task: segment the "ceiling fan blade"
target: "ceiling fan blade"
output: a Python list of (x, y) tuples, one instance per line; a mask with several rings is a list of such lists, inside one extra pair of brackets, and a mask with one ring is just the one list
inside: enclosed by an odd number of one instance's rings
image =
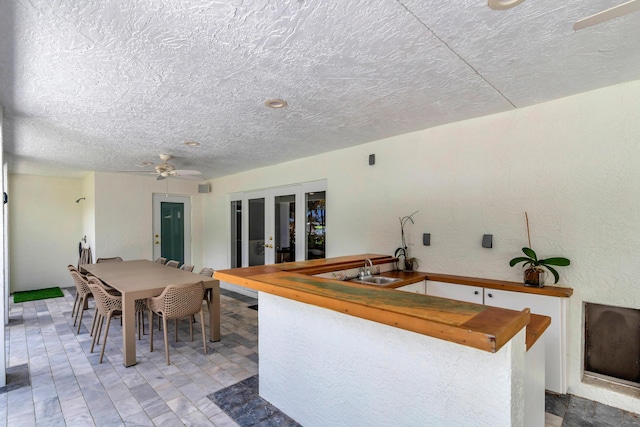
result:
[(618, 5), (575, 22), (573, 28), (575, 31), (601, 23), (614, 18), (620, 17), (633, 12), (640, 11), (640, 0), (630, 0), (625, 3)]
[(190, 175), (174, 175), (174, 177), (180, 179), (193, 180), (202, 181), (203, 179), (203, 178)]
[(167, 177), (165, 177), (159, 174), (158, 175), (156, 179), (157, 180), (163, 180)]
[(174, 170), (173, 172), (180, 175), (200, 175), (201, 173), (200, 171), (192, 170)]

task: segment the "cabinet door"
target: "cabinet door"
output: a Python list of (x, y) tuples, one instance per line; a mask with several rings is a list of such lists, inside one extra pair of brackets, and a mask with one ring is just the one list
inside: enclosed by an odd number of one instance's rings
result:
[(483, 304), (483, 288), (479, 287), (464, 285), (447, 283), (432, 281), (427, 281), (426, 288), (427, 295), (441, 297), (456, 300), (480, 304)]
[(567, 391), (566, 353), (567, 355), (566, 336), (567, 308), (567, 298), (555, 297), (516, 292), (489, 289), (485, 289), (484, 303), (488, 305), (520, 311), (528, 307), (532, 313), (548, 316), (552, 319), (550, 325), (543, 335), (545, 342), (545, 389), (564, 395)]
[(417, 293), (421, 294), (425, 294), (425, 281), (420, 281), (422, 282), (419, 282), (397, 288), (395, 289), (401, 291)]

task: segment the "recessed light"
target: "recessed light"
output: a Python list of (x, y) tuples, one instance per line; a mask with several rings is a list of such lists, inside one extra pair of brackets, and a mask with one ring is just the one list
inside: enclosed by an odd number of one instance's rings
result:
[(288, 105), (287, 102), (281, 99), (270, 99), (265, 102), (266, 107), (277, 109), (286, 107)]
[(488, 5), (491, 9), (498, 10), (502, 10), (511, 8), (516, 6), (523, 2), (525, 0), (488, 0)]
[(201, 144), (199, 142), (195, 141), (186, 141), (182, 143), (184, 145), (192, 147), (200, 146)]

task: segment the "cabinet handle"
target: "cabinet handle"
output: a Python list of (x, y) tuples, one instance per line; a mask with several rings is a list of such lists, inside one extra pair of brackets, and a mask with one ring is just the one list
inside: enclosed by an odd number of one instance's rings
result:
[(493, 296), (490, 292), (488, 295), (489, 298), (492, 298)]
[(479, 291), (474, 291), (474, 295), (478, 295), (479, 293)]

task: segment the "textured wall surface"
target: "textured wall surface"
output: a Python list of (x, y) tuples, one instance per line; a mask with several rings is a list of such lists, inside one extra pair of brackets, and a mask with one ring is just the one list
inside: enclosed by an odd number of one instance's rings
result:
[(65, 287), (74, 285), (67, 268), (68, 264), (77, 265), (79, 256), (78, 247), (80, 240), (83, 236), (82, 223), (83, 205), (74, 203), (81, 194), (81, 181), (76, 179), (62, 178), (48, 178), (26, 175), (10, 175), (9, 180), (10, 203), (8, 204), (10, 219), (9, 225), (10, 275), (10, 292), (38, 289), (56, 286)]
[[(560, 286), (572, 287), (568, 336), (569, 392), (640, 414), (638, 399), (581, 383), (583, 301), (640, 308), (640, 263), (640, 140), (640, 83), (634, 82), (505, 113), (435, 128), (212, 181), (213, 192), (206, 206), (205, 261), (217, 268), (228, 267), (228, 233), (229, 209), (227, 193), (326, 178), (328, 183), (327, 204), (327, 256), (369, 252), (391, 254), (400, 244), (399, 217), (420, 210), (407, 230), (417, 243), (408, 249), (419, 261), (421, 270), (478, 277), (521, 281), (521, 270), (507, 265), (528, 244), (523, 212), (529, 213), (532, 245), (541, 256), (566, 256), (573, 264), (560, 270)], [(481, 248), (482, 234), (494, 234), (493, 249)], [(431, 232), (431, 246), (422, 246), (419, 235)], [(376, 153), (376, 164), (370, 167), (367, 160), (369, 154)]]
[(259, 293), (260, 349), (260, 395), (305, 426), (349, 425), (374, 426), (511, 426), (524, 425), (524, 362), (525, 358), (524, 329), (497, 353), (489, 353), (272, 295)]

